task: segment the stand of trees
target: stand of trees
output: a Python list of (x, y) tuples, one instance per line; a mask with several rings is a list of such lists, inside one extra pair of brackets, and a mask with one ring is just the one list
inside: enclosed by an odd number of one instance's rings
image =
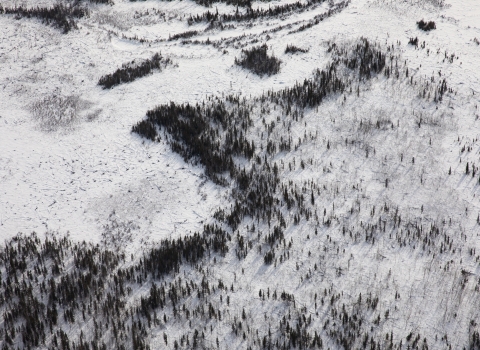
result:
[[(246, 7), (251, 7), (251, 0), (200, 0), (192, 0), (196, 3), (203, 6), (210, 7), (215, 3), (219, 2), (224, 3), (228, 5), (232, 5)], [(130, 2), (145, 1), (147, 0), (130, 0)], [(266, 2), (271, 1), (269, 0), (260, 0)], [(172, 1), (170, 0), (165, 0), (168, 1)]]
[[(386, 66), (387, 56), (379, 50), (379, 46), (361, 38), (357, 43), (347, 48), (331, 43), (329, 49), (334, 57), (334, 62), (325, 69), (316, 71), (313, 78), (277, 92), (270, 91), (250, 103), (238, 96), (227, 96), (223, 101), (218, 98), (194, 106), (187, 104), (178, 105), (172, 102), (147, 112), (147, 118), (132, 127), (133, 131), (153, 141), (160, 140), (162, 133), (174, 152), (178, 153), (187, 161), (203, 165), (207, 176), (217, 184), (226, 185), (233, 180), (235, 189), (232, 208), (229, 212), (221, 211), (218, 217), (234, 231), (245, 216), (264, 221), (278, 220), (280, 227), (285, 227), (285, 220), (280, 209), (284, 204), (290, 209), (296, 206), (298, 221), (301, 217), (310, 218), (313, 214), (300, 190), (289, 186), (285, 187), (280, 182), (278, 165), (269, 163), (266, 157), (292, 148), (292, 138), (270, 141), (262, 147), (263, 151), (245, 137), (252, 126), (250, 114), (254, 104), (270, 102), (280, 107), (288, 120), (297, 121), (301, 118), (303, 109), (318, 106), (327, 96), (346, 92), (351, 86), (351, 80), (346, 80), (336, 73), (340, 65), (348, 67), (358, 79), (369, 79), (385, 70)], [(250, 67), (262, 67), (261, 59), (265, 58), (267, 47), (264, 45), (248, 51), (244, 63)], [(236, 165), (238, 157), (254, 162), (249, 171)], [(280, 234), (273, 234), (267, 243), (282, 239)], [(246, 249), (243, 243), (238, 248), (240, 257)], [(266, 125), (266, 134), (270, 134), (270, 126)]]
[[(214, 217), (234, 232), (245, 217), (275, 225), (273, 232), (265, 233), (264, 242), (272, 247), (264, 257), (265, 263), (271, 264), (276, 255), (273, 249), (274, 244), (283, 240), (282, 230), (286, 228), (285, 213), (282, 208), (287, 208), (295, 223), (313, 218), (319, 222), (319, 217), (315, 210), (315, 186), (307, 199), (304, 191), (291, 184), (282, 183), (280, 175), (280, 165), (268, 160), (280, 152), (284, 152), (298, 147), (290, 136), (278, 138), (269, 138), (276, 123), (265, 124), (263, 133), (268, 137), (259, 145), (248, 139), (252, 126), (251, 112), (256, 107), (263, 113), (273, 105), (282, 111), (284, 127), (303, 118), (303, 109), (318, 107), (326, 97), (342, 94), (359, 94), (358, 84), (380, 74), (400, 80), (400, 70), (405, 69), (398, 66), (398, 57), (382, 51), (380, 45), (361, 38), (356, 43), (347, 46), (329, 42), (328, 52), (332, 55), (332, 62), (323, 70), (316, 70), (312, 78), (279, 91), (269, 91), (261, 96), (250, 100), (231, 95), (221, 99), (217, 97), (196, 105), (171, 103), (159, 106), (147, 113), (147, 117), (132, 127), (133, 131), (153, 141), (165, 139), (172, 149), (187, 161), (204, 166), (206, 175), (217, 184), (223, 185), (232, 184), (232, 207), (228, 210), (220, 209)], [(254, 57), (245, 60), (251, 65), (262, 66), (256, 59), (266, 56), (267, 47), (263, 45), (248, 52)], [(246, 256), (251, 248), (241, 234), (237, 239), (236, 254), (240, 259)], [(430, 85), (427, 89), (435, 89), (437, 102), (447, 90), (446, 82), (442, 82), (438, 88)], [(334, 217), (323, 216), (322, 225), (330, 226)], [(237, 165), (245, 160), (250, 164), (247, 168)], [(336, 72), (346, 69), (351, 72), (348, 76)], [(377, 122), (379, 128), (384, 124)], [(301, 167), (306, 167), (302, 160)]]
[(280, 71), (280, 67), (281, 61), (274, 56), (270, 56), (266, 53), (268, 48), (266, 44), (254, 47), (250, 49), (242, 50), (242, 57), (239, 59), (235, 57), (235, 64), (247, 69), (260, 76), (266, 75), (270, 76), (276, 74)]
[(37, 18), (47, 25), (51, 25), (56, 28), (61, 29), (65, 33), (77, 28), (75, 19), (81, 18), (87, 16), (89, 13), (86, 8), (76, 5), (66, 5), (59, 3), (50, 8), (42, 8), (38, 7), (34, 8), (19, 7), (11, 8), (3, 8), (0, 4), (0, 14), (13, 14), (17, 19), (24, 18)]
[(295, 53), (301, 52), (299, 53), (305, 53), (309, 51), (306, 49), (300, 48), (292, 44), (287, 44), (285, 51), (286, 55), (288, 53), (296, 54)]
[(98, 85), (102, 86), (105, 89), (109, 89), (115, 86), (133, 81), (149, 74), (154, 70), (160, 70), (173, 63), (169, 58), (165, 58), (158, 52), (149, 59), (137, 64), (133, 61), (127, 64), (123, 64), (121, 68), (117, 69), (114, 73), (103, 76), (99, 79)]
[[(296, 12), (302, 12), (326, 1), (324, 0), (310, 0), (306, 3), (299, 1), (292, 3), (270, 7), (267, 9), (253, 9), (248, 5), (246, 13), (241, 13), (237, 10), (234, 14), (219, 14), (218, 11), (214, 12), (207, 11), (206, 13), (192, 16), (188, 19), (188, 23), (191, 24), (201, 22), (238, 22), (254, 20), (262, 18), (269, 18), (287, 15)], [(246, 0), (246, 5), (250, 0)]]
[[(205, 225), (201, 231), (176, 239), (166, 239), (143, 251), (142, 256), (130, 257), (108, 246), (73, 242), (67, 238), (49, 234), (44, 240), (34, 234), (17, 236), (6, 243), (0, 251), (0, 338), (3, 349), (150, 349), (152, 335), (163, 331), (163, 343), (166, 348), (181, 349), (221, 348), (213, 329), (221, 329), (223, 336), (247, 349), (365, 348), (376, 349), (427, 349), (431, 341), (415, 330), (407, 335), (385, 332), (395, 311), (390, 295), (386, 304), (373, 289), (345, 293), (328, 282), (314, 286), (306, 298), (297, 298), (294, 292), (269, 287), (235, 298), (240, 283), (236, 276), (227, 284), (216, 269), (222, 264), (254, 254), (272, 270), (291, 257), (293, 241), (286, 240), (286, 232), (294, 225), (308, 220), (315, 229), (339, 221), (334, 212), (317, 213), (318, 196), (327, 194), (327, 189), (312, 182), (298, 183), (286, 180), (281, 174), (293, 165), (279, 162), (279, 153), (297, 149), (302, 141), (293, 140), (289, 130), (294, 123), (301, 126), (305, 109), (319, 107), (327, 97), (358, 94), (358, 84), (383, 74), (387, 79), (403, 79), (404, 67), (393, 49), (386, 49), (364, 38), (349, 45), (328, 44), (332, 62), (323, 69), (316, 70), (311, 78), (279, 91), (269, 91), (250, 100), (236, 95), (212, 98), (196, 105), (169, 103), (148, 111), (145, 119), (133, 127), (133, 131), (154, 141), (163, 139), (188, 162), (201, 164), (210, 179), (224, 186), (231, 186), (231, 205), (218, 209), (211, 223)], [(444, 255), (453, 262), (453, 255), (464, 244), (454, 228), (437, 224), (422, 216), (417, 221), (404, 218), (398, 208), (387, 203), (369, 209), (362, 203), (363, 210), (370, 210), (371, 220), (352, 225), (344, 224), (339, 234), (345, 244), (373, 244), (381, 238), (390, 246), (416, 253)], [(317, 254), (303, 266), (295, 265), (299, 277), (308, 279), (326, 259)], [(477, 325), (472, 323), (465, 343), (475, 350), (480, 344)], [(270, 114), (272, 109), (278, 110), (279, 118), (254, 125), (253, 113)], [(322, 242), (325, 251), (342, 256), (337, 244), (327, 237)], [(257, 297), (268, 312), (261, 315), (252, 307)], [(308, 161), (298, 160), (292, 167), (308, 168)], [(465, 285), (470, 273), (461, 271), (460, 282)], [(261, 133), (256, 144), (248, 137), (256, 132)], [(247, 216), (249, 225), (245, 230), (241, 224)], [(446, 83), (441, 82), (440, 90), (447, 91)], [(325, 146), (327, 153), (332, 147), (329, 141)], [(396, 291), (395, 301), (402, 297)], [(340, 266), (335, 273), (342, 275)], [(179, 332), (169, 333), (175, 327)], [(159, 347), (158, 336), (154, 344)]]
[(423, 19), (417, 22), (417, 24), (418, 28), (424, 31), (428, 31), (436, 29), (436, 25), (434, 21), (424, 21)]
[(186, 32), (185, 32), (173, 35), (174, 36), (170, 36), (168, 40), (171, 41), (181, 39), (187, 39), (191, 37), (195, 36), (199, 33), (196, 31), (188, 31)]
[(114, 4), (113, 0), (88, 0), (89, 2), (97, 4), (108, 4), (112, 5)]

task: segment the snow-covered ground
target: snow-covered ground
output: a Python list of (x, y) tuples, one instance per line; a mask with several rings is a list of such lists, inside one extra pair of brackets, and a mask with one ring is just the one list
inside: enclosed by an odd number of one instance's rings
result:
[[(216, 210), (232, 206), (232, 187), (213, 184), (200, 164), (191, 164), (172, 151), (163, 133), (161, 142), (151, 142), (130, 131), (133, 125), (145, 118), (147, 111), (165, 103), (200, 103), (211, 98), (238, 95), (250, 102), (270, 90), (279, 91), (311, 78), (315, 69), (324, 69), (332, 59), (328, 43), (350, 46), (362, 37), (379, 44), (386, 55), (399, 56), (400, 79), (377, 76), (363, 83), (353, 82), (354, 92), (330, 96), (317, 108), (305, 109), (303, 119), (292, 122), (279, 107), (267, 114), (252, 102), (253, 125), (247, 138), (262, 146), (266, 124), (276, 123), (268, 137), (275, 140), (291, 137), (298, 148), (274, 154), (268, 162), (280, 164), (280, 183), (303, 188), (307, 203), (315, 187), (315, 203), (310, 206), (320, 217), (293, 224), (295, 212), (282, 207), (286, 220), (285, 241), (274, 244), (277, 258), (288, 251), (287, 260), (270, 265), (264, 263), (265, 246), (255, 235), (271, 231), (268, 223), (245, 218), (234, 233), (229, 253), (218, 263), (206, 258), (206, 274), (216, 285), (220, 279), (228, 286), (235, 284), (236, 293), (231, 293), (227, 319), (208, 324), (207, 341), (220, 340), (219, 348), (244, 348), (261, 345), (233, 334), (231, 323), (246, 310), (245, 323), (256, 326), (262, 337), (271, 330), (282, 333), (277, 324), (290, 310), (285, 304), (265, 302), (259, 295), (259, 289), (295, 294), (296, 308), (304, 306), (313, 319), (309, 327), (320, 330), (339, 320), (328, 307), (335, 294), (350, 311), (355, 309), (360, 292), (365, 301), (368, 293), (380, 299), (378, 309), (367, 314), (363, 326), (377, 340), (393, 333), (395, 345), (412, 332), (426, 338), (431, 349), (468, 347), (480, 316), (479, 261), (472, 249), (480, 248), (480, 146), (480, 2), (476, 0), (354, 0), (344, 9), (301, 31), (291, 33), (340, 1), (315, 5), (305, 11), (241, 22), (228, 22), (232, 27), (208, 29), (209, 22), (188, 25), (188, 17), (208, 11), (233, 14), (237, 7), (218, 3), (210, 9), (190, 1), (140, 1), (116, 0), (114, 5), (88, 5), (91, 15), (78, 21), (78, 29), (66, 34), (33, 18), (15, 19), (13, 15), (0, 14), (0, 240), (9, 240), (20, 232), (69, 234), (73, 241), (103, 242), (110, 248), (115, 235), (115, 248), (141, 259), (141, 252), (165, 239), (189, 236), (214, 220)], [(159, 51), (174, 63), (141, 79), (104, 90), (98, 84), (99, 78), (134, 60), (149, 58)], [(279, 74), (260, 77), (234, 64), (244, 48), (263, 43), (282, 61)], [(437, 254), (440, 237), (431, 253), (412, 238), (418, 227), (428, 231), (435, 226), (454, 243), (448, 253)], [(169, 331), (169, 347), (193, 326), (183, 319), (150, 331), (151, 349), (164, 347), (164, 332)], [(422, 94), (427, 81), (435, 85), (445, 79), (450, 89), (440, 104)], [(235, 255), (237, 232), (255, 246), (243, 260)], [(1, 6), (44, 6), (55, 2), (2, 0)], [(366, 241), (365, 232), (389, 222), (379, 240)], [(416, 28), (419, 19), (436, 21), (436, 29), (426, 33)], [(294, 1), (254, 2), (251, 7), (266, 9)], [(288, 43), (309, 50), (300, 54), (283, 53)], [(171, 36), (193, 30), (199, 33), (188, 39), (168, 40)], [(133, 293), (129, 306), (149, 291), (149, 285)], [(344, 347), (323, 335), (328, 348)], [(185, 301), (192, 308), (204, 302), (191, 298)], [(410, 227), (397, 224), (395, 210)], [(200, 275), (199, 269), (185, 269), (185, 274)], [(217, 295), (213, 297), (214, 305), (224, 305)], [(418, 47), (407, 43), (417, 36)], [(369, 330), (378, 314), (380, 322)], [(329, 217), (333, 224), (321, 224)]]

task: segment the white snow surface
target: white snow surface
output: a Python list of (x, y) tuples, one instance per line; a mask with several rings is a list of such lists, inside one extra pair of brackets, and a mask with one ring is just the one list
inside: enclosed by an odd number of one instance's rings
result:
[[(146, 111), (165, 103), (201, 102), (211, 96), (238, 94), (247, 98), (291, 86), (311, 76), (315, 68), (324, 68), (331, 58), (326, 50), (328, 41), (353, 42), (362, 36), (385, 46), (395, 45), (415, 79), (446, 78), (453, 91), (438, 108), (432, 101), (419, 98), (419, 92), (406, 79), (394, 82), (379, 76), (361, 86), (359, 95), (332, 97), (291, 127), (293, 140), (317, 133), (317, 140), (303, 143), (296, 151), (276, 155), (284, 181), (314, 181), (326, 189), (316, 200), (316, 209), (339, 218), (333, 227), (321, 227), (315, 240), (313, 220), (285, 230), (285, 241), (293, 240), (295, 257), (276, 267), (264, 264), (262, 255), (250, 254), (241, 262), (231, 253), (211, 272), (229, 286), (235, 279), (241, 285), (230, 303), (249, 306), (248, 315), (264, 331), (263, 314), (277, 312), (258, 298), (258, 289), (294, 292), (298, 302), (314, 312), (313, 295), (331, 287), (356, 300), (358, 290), (368, 290), (381, 296), (380, 313), (398, 308), (397, 316), (384, 322), (382, 330), (404, 337), (412, 330), (421, 331), (435, 350), (446, 345), (439, 340), (447, 332), (454, 349), (467, 345), (454, 339), (467, 339), (470, 320), (480, 319), (480, 300), (474, 286), (480, 275), (480, 264), (466, 253), (469, 248), (480, 248), (480, 225), (476, 222), (480, 211), (479, 179), (465, 174), (465, 163), (479, 164), (480, 109), (480, 44), (480, 2), (476, 0), (446, 0), (444, 6), (436, 6), (436, 1), (353, 0), (346, 9), (299, 33), (288, 33), (327, 9), (326, 3), (282, 19), (263, 19), (250, 23), (232, 23), (234, 28), (204, 32), (206, 23), (189, 26), (185, 18), (208, 10), (190, 1), (141, 1), (116, 0), (114, 6), (90, 5), (91, 15), (78, 21), (79, 28), (66, 34), (33, 18), (17, 20), (12, 15), (0, 15), (0, 231), (0, 240), (7, 240), (19, 233), (54, 231), (78, 241), (102, 242), (111, 234), (117, 235), (126, 253), (137, 253), (165, 238), (184, 236), (202, 229), (217, 209), (229, 205), (230, 189), (208, 181), (201, 166), (185, 162), (164, 140), (153, 143), (131, 132), (131, 127), (145, 117)], [(405, 221), (421, 219), (436, 224), (452, 221), (450, 229), (462, 254), (446, 258), (403, 250), (386, 240), (372, 244), (348, 244), (340, 231), (344, 222), (358, 226), (379, 221), (370, 214), (373, 206), (378, 209), (386, 203), (399, 208)], [(237, 37), (240, 44), (256, 38), (282, 60), (280, 74), (261, 78), (235, 65), (234, 58), (241, 55), (242, 46), (182, 44), (182, 40), (168, 41), (169, 36), (191, 30), (200, 31), (192, 40), (224, 40)], [(172, 59), (174, 64), (143, 78), (104, 91), (97, 83), (100, 77), (135, 59), (147, 59), (157, 52)], [(35, 108), (56, 109), (56, 98), (69, 98), (75, 101), (67, 121), (52, 124), (35, 117)], [(357, 129), (358, 121), (372, 125), (383, 117), (399, 128), (383, 132)], [(243, 348), (226, 326), (214, 331), (228, 348)], [(451, 295), (463, 269), (474, 275), (462, 295)], [(421, 32), (414, 23), (421, 19), (436, 21), (437, 30)], [(288, 42), (309, 50), (297, 56), (283, 53)], [(36, 6), (55, 2), (2, 0), (2, 6), (21, 4)], [(219, 4), (209, 10), (232, 14), (236, 7)], [(160, 330), (151, 335), (154, 348), (164, 345)], [(291, 23), (292, 27), (269, 33), (269, 41), (263, 31)], [(304, 276), (318, 259), (319, 271), (308, 279)], [(253, 7), (266, 7), (286, 3), (280, 1), (271, 3), (253, 2)], [(410, 37), (417, 37), (425, 48), (407, 45)], [(355, 140), (363, 146), (345, 147), (345, 139)], [(362, 210), (352, 219), (350, 210), (361, 203)], [(245, 218), (238, 230), (245, 230), (253, 223)], [(255, 125), (261, 125), (263, 116), (260, 112), (253, 117)], [(371, 149), (376, 155), (365, 158), (365, 149)], [(260, 140), (260, 129), (248, 137)], [(417, 124), (421, 114), (426, 122), (420, 128)], [(300, 159), (312, 165), (302, 170)], [(292, 172), (286, 169), (296, 159)], [(397, 290), (403, 299), (393, 299)], [(349, 273), (338, 276), (338, 268)], [(285, 131), (277, 127), (279, 138)], [(465, 144), (471, 151), (460, 151)]]

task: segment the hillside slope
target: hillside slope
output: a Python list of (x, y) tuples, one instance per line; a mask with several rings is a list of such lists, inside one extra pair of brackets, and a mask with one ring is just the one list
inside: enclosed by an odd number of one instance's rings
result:
[(438, 0), (389, 0), (232, 2), (184, 1), (63, 1), (61, 6), (49, 0), (16, 2), (8, 0), (0, 4), (0, 84), (0, 234), (4, 241), (0, 250), (0, 340), (2, 348), (97, 349), (155, 349), (159, 348), (254, 349), (328, 348), (333, 349), (480, 349), (480, 256), (475, 249), (480, 246), (479, 100), (480, 6), (476, 1)]

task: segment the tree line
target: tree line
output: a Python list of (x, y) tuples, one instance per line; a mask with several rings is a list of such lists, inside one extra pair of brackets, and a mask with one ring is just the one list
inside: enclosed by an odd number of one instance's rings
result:
[(219, 14), (218, 11), (214, 12), (208, 11), (202, 14), (195, 15), (191, 15), (188, 20), (189, 25), (201, 22), (238, 22), (255, 20), (263, 18), (270, 18), (288, 15), (295, 12), (303, 12), (326, 1), (324, 0), (308, 0), (306, 3), (299, 1), (292, 3), (274, 6), (271, 6), (267, 9), (258, 8), (254, 9), (249, 6), (247, 6), (245, 13), (241, 13), (238, 8), (234, 14)]

